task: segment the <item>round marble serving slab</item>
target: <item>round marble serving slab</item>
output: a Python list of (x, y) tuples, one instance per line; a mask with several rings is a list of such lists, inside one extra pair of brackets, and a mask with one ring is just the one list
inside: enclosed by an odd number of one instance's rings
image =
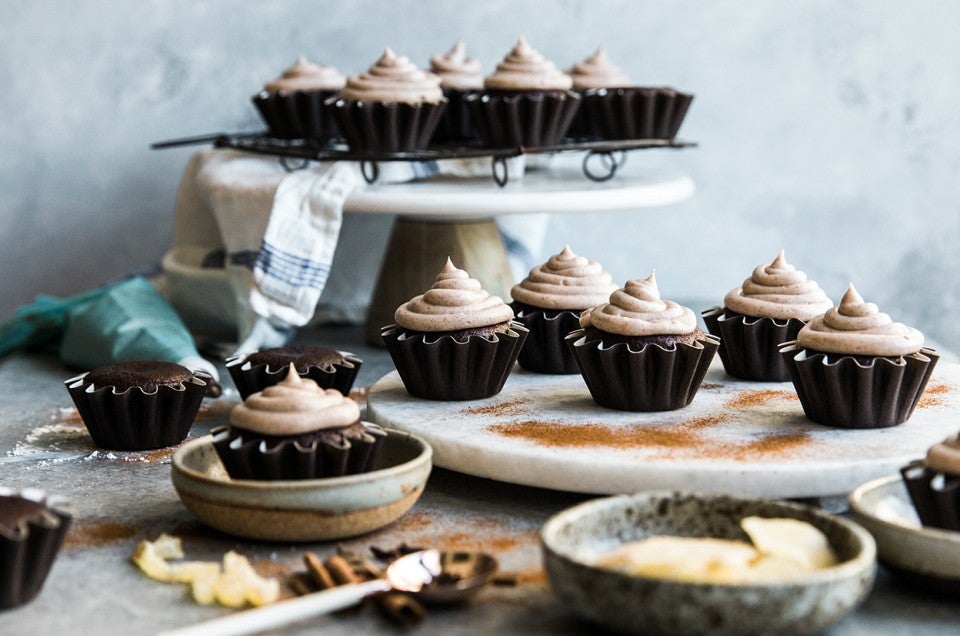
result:
[(368, 396), (368, 418), (382, 425), (420, 435), (434, 448), (434, 465), (512, 483), (598, 495), (676, 489), (714, 493), (798, 498), (844, 495), (866, 480), (894, 472), (960, 427), (956, 416), (960, 403), (960, 364), (940, 361), (910, 421), (888, 429), (852, 430), (829, 428), (807, 420), (791, 383), (760, 383), (735, 380), (726, 375), (716, 360), (691, 406), (674, 412), (636, 413), (614, 411), (595, 405), (580, 375), (558, 376), (532, 374), (516, 368), (500, 394), (492, 398), (467, 402), (436, 402), (411, 397), (394, 371), (373, 385)]

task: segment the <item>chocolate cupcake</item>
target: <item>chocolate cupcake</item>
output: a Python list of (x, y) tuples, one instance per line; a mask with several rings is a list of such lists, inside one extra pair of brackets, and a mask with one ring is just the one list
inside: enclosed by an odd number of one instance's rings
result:
[(949, 530), (960, 531), (960, 434), (956, 434), (929, 449), (925, 459), (912, 462), (901, 470), (902, 475), (913, 504), (923, 525)]
[(323, 144), (336, 135), (335, 125), (324, 112), (324, 102), (344, 87), (345, 78), (336, 68), (309, 62), (302, 55), (294, 65), (284, 71), (280, 77), (266, 84), (263, 89), (251, 99), (268, 128), (271, 135), (283, 139), (304, 139)]
[(251, 395), (231, 410), (229, 427), (214, 431), (213, 446), (231, 478), (263, 480), (310, 479), (360, 473), (371, 470), (385, 433), (379, 426), (360, 421), (360, 410), (355, 402), (334, 389), (323, 389), (314, 381), (299, 374), (291, 362), (283, 380)]
[(932, 349), (924, 347), (924, 338), (920, 331), (894, 321), (872, 303), (866, 303), (851, 284), (838, 307), (812, 319), (799, 332), (796, 339), (780, 346), (780, 351), (807, 417), (820, 424), (844, 428), (884, 428), (902, 423), (910, 417), (939, 358)]
[(783, 250), (770, 264), (757, 266), (743, 284), (726, 295), (723, 306), (716, 306), (701, 313), (709, 332), (720, 338), (719, 354), (727, 373), (734, 377), (756, 381), (780, 382), (789, 381), (790, 377), (779, 351), (779, 345), (794, 339), (807, 321), (823, 313), (832, 307), (832, 303), (820, 286), (787, 262)]
[(101, 367), (67, 380), (65, 384), (87, 429), (96, 445), (105, 449), (127, 451), (149, 450), (178, 444), (185, 438), (196, 416), (208, 385), (213, 379), (202, 371), (192, 371), (178, 364), (161, 361), (139, 360), (119, 362)]
[(498, 65), (494, 73), (484, 79), (484, 92), (468, 95), (466, 99), (471, 108), (482, 141), (485, 146), (495, 148), (536, 147), (558, 145), (562, 142), (575, 116), (580, 103), (580, 96), (571, 90), (572, 79), (527, 43), (525, 39), (521, 39)]
[(568, 245), (546, 262), (532, 269), (527, 277), (511, 289), (513, 301), (511, 305), (517, 321), (524, 325), (530, 332), (518, 358), (521, 368), (538, 373), (567, 374), (579, 373), (579, 368), (564, 340), (569, 333), (579, 328), (579, 318), (583, 310), (602, 304), (617, 287), (612, 281), (612, 277), (596, 262), (574, 254)]
[(480, 62), (475, 58), (467, 56), (465, 44), (462, 40), (457, 42), (450, 51), (433, 56), (430, 61), (430, 70), (441, 79), (440, 86), (448, 103), (441, 117), (432, 139), (435, 144), (471, 143), (478, 139), (477, 129), (473, 122), (470, 108), (464, 99), (466, 95), (482, 90), (483, 86), (483, 78)]
[(372, 67), (365, 73), (350, 75), (343, 90), (325, 103), (325, 110), (337, 123), (349, 148), (354, 151), (378, 153), (413, 152), (427, 147), (447, 104), (440, 87), (440, 78), (418, 68), (406, 56), (398, 56), (388, 47)]
[(34, 490), (18, 492), (0, 486), (0, 610), (13, 608), (27, 603), (39, 593), (54, 562), (71, 521), (71, 515), (59, 508), (64, 503), (48, 499), (42, 492)]
[(333, 388), (348, 396), (363, 361), (354, 354), (316, 345), (292, 345), (284, 347), (264, 349), (254, 353), (235, 356), (227, 359), (226, 366), (237, 389), (243, 399), (254, 393), (279, 382), (285, 377), (289, 365), (293, 363), (299, 376), (309, 378), (325, 389)]
[(628, 281), (624, 287), (613, 292), (608, 302), (583, 312), (580, 319), (581, 328), (569, 334), (566, 340), (595, 402), (601, 406), (628, 411), (666, 411), (686, 407), (694, 398), (718, 347), (718, 339), (701, 331), (691, 310), (672, 301), (661, 300), (654, 274), (645, 279)]
[(436, 400), (472, 400), (490, 397), (500, 392), (527, 336), (527, 328), (513, 320), (513, 311), (500, 298), (489, 294), (463, 270), (456, 268), (449, 258), (430, 290), (413, 298), (395, 311), (395, 323), (382, 328), (381, 335), (407, 391), (415, 397)]

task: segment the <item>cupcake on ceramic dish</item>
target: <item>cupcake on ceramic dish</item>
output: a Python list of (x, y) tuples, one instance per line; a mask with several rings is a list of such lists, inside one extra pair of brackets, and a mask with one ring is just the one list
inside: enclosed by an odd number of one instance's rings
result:
[(832, 308), (832, 303), (818, 284), (786, 261), (783, 250), (770, 264), (757, 266), (741, 286), (732, 290), (726, 295), (723, 306), (716, 306), (701, 313), (709, 332), (721, 339), (719, 353), (727, 374), (732, 376), (753, 381), (788, 381), (790, 377), (778, 348), (780, 344), (794, 339), (806, 322)]
[(241, 397), (245, 399), (251, 394), (278, 383), (284, 378), (291, 363), (295, 366), (297, 373), (316, 382), (322, 389), (333, 388), (348, 396), (363, 361), (355, 354), (317, 345), (291, 345), (283, 347), (264, 349), (254, 353), (234, 356), (226, 360), (226, 366)]
[(192, 425), (208, 386), (213, 379), (204, 372), (190, 370), (178, 364), (161, 361), (140, 360), (119, 362), (101, 367), (67, 380), (65, 384), (87, 429), (97, 446), (110, 450), (133, 451), (154, 449), (174, 445), (183, 441)]
[(63, 501), (47, 498), (45, 494), (36, 490), (15, 491), (0, 486), (0, 610), (13, 608), (27, 603), (39, 593), (47, 577), (69, 527), (72, 516), (62, 509)]
[(518, 362), (523, 369), (540, 373), (571, 374), (580, 372), (564, 339), (569, 333), (579, 328), (579, 318), (582, 311), (603, 303), (617, 287), (612, 281), (611, 275), (603, 270), (599, 263), (577, 255), (567, 245), (546, 262), (532, 269), (527, 277), (511, 289), (512, 308), (518, 321), (531, 332), (520, 352)]
[(433, 56), (430, 61), (430, 71), (441, 78), (440, 86), (448, 103), (444, 110), (432, 139), (434, 143), (466, 143), (477, 140), (477, 134), (469, 107), (463, 98), (467, 95), (483, 89), (483, 78), (480, 61), (467, 55), (465, 43), (460, 39), (449, 52)]
[(960, 434), (956, 434), (929, 449), (925, 459), (913, 461), (901, 470), (903, 478), (914, 506), (923, 525), (956, 531), (960, 531)]
[(305, 139), (321, 143), (325, 143), (336, 134), (335, 127), (324, 113), (323, 103), (343, 88), (346, 80), (339, 70), (333, 67), (312, 63), (301, 56), (294, 65), (284, 71), (280, 77), (267, 83), (262, 91), (251, 98), (253, 102), (272, 135), (283, 139)]
[(367, 152), (411, 152), (426, 148), (447, 104), (440, 87), (440, 77), (421, 70), (406, 57), (397, 55), (388, 47), (382, 55), (367, 72), (350, 75), (343, 90), (324, 104), (327, 114), (333, 117), (351, 150)]
[(874, 304), (865, 302), (851, 283), (838, 306), (809, 321), (799, 332), (796, 340), (781, 344), (780, 351), (807, 417), (817, 423), (844, 428), (881, 428), (901, 424), (910, 417), (939, 358), (933, 350), (924, 347), (924, 336), (915, 329), (894, 321)]
[(484, 91), (467, 96), (481, 138), (485, 146), (497, 148), (552, 146), (562, 142), (576, 114), (580, 101), (579, 95), (571, 90), (572, 79), (527, 43), (525, 39), (521, 39), (498, 65), (494, 73), (484, 79)]
[(265, 480), (308, 479), (366, 472), (371, 469), (385, 433), (379, 426), (361, 421), (358, 405), (335, 389), (323, 389), (310, 378), (300, 376), (292, 362), (283, 380), (251, 395), (231, 410), (229, 427), (215, 431), (212, 444), (231, 478)]
[(456, 268), (449, 258), (431, 289), (400, 306), (395, 313), (395, 323), (382, 328), (381, 335), (407, 391), (415, 397), (437, 400), (470, 400), (490, 397), (500, 392), (527, 336), (528, 330), (515, 320), (512, 309), (498, 297), (491, 295), (463, 270)]
[(645, 280), (629, 280), (624, 287), (613, 292), (608, 302), (583, 312), (580, 318), (581, 328), (569, 334), (566, 340), (595, 402), (601, 406), (628, 411), (666, 411), (686, 407), (694, 398), (718, 347), (718, 338), (700, 331), (693, 311), (674, 302), (661, 299), (655, 277), (652, 272)]

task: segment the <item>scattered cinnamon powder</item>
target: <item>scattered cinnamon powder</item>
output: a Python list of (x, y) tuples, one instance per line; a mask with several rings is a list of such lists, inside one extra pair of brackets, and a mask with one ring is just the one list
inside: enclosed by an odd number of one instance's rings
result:
[(796, 401), (798, 398), (795, 392), (780, 390), (763, 389), (761, 390), (749, 390), (739, 392), (727, 402), (726, 407), (732, 409), (745, 409), (761, 406), (772, 400), (783, 400)]
[(121, 458), (123, 462), (131, 462), (153, 464), (159, 464), (170, 463), (173, 455), (180, 445), (147, 451), (124, 453)]
[(700, 385), (700, 389), (705, 390), (717, 390), (723, 388), (724, 385), (719, 383), (707, 383), (705, 382)]
[(768, 433), (744, 445), (739, 449), (747, 456), (738, 459), (748, 459), (756, 453), (761, 453), (767, 455), (775, 455), (786, 454), (796, 448), (811, 443), (809, 431), (799, 431), (797, 432)]
[(394, 527), (401, 532), (413, 532), (427, 529), (432, 523), (432, 519), (429, 514), (421, 511), (414, 511), (403, 516), (395, 523)]
[(64, 541), (63, 549), (77, 549), (99, 547), (111, 543), (128, 539), (134, 536), (136, 532), (136, 525), (129, 523), (124, 523), (108, 519), (87, 519), (82, 518), (73, 520)]
[(56, 409), (51, 418), (55, 423), (66, 426), (71, 426), (84, 427), (83, 423), (78, 411), (73, 406)]
[(546, 574), (544, 570), (540, 568), (512, 574), (515, 576), (518, 585), (523, 585), (546, 586), (547, 582)]
[(941, 407), (945, 403), (943, 397), (953, 392), (948, 384), (938, 384), (926, 388), (917, 404), (917, 408), (930, 408)]
[(496, 404), (470, 408), (464, 411), (465, 414), (472, 415), (510, 416), (523, 414), (526, 410), (524, 407), (528, 404), (528, 399), (519, 397), (509, 401)]
[(361, 406), (364, 406), (366, 403), (370, 388), (369, 386), (365, 387), (360, 387), (352, 389), (349, 393), (348, 397), (356, 402)]
[(682, 426), (690, 430), (700, 430), (712, 427), (729, 420), (730, 416), (727, 414), (716, 415), (704, 416), (693, 418), (682, 423)]

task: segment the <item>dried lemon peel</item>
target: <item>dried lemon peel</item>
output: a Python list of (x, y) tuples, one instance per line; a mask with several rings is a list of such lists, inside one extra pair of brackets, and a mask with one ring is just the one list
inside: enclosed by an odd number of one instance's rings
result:
[(278, 601), (280, 594), (280, 584), (276, 579), (260, 577), (245, 557), (231, 550), (224, 555), (222, 565), (215, 562), (183, 561), (172, 563), (168, 561), (184, 558), (181, 539), (170, 535), (162, 534), (154, 541), (140, 541), (130, 558), (144, 574), (157, 581), (175, 583), (190, 583), (193, 599), (200, 604), (211, 604), (217, 602), (227, 607), (236, 608), (242, 607), (248, 603), (255, 607)]
[(794, 519), (749, 517), (741, 520), (741, 526), (753, 543), (726, 539), (679, 537), (666, 535), (652, 537), (627, 543), (597, 559), (596, 565), (633, 575), (657, 577), (685, 582), (706, 583), (755, 583), (787, 580), (804, 574), (836, 565), (838, 561), (825, 535), (811, 524)]

